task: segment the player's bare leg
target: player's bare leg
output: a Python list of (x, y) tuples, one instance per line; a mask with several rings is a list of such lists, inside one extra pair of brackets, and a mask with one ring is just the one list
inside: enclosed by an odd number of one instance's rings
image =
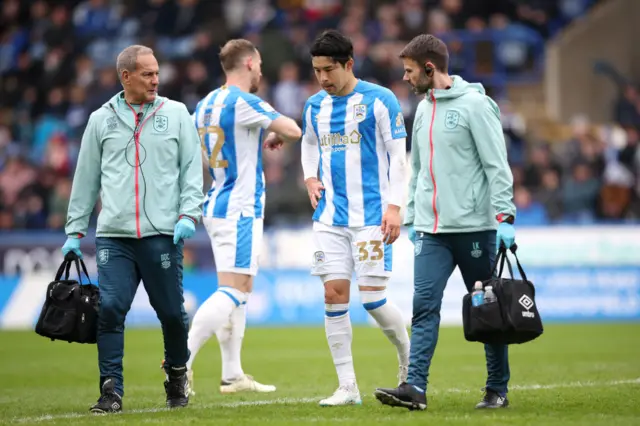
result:
[(322, 277), (324, 282), (325, 292), (325, 328), (327, 339), (338, 377), (339, 386), (332, 396), (320, 401), (320, 406), (335, 406), (361, 404), (361, 400), (356, 380), (351, 348), (352, 340), (352, 328), (348, 309), (349, 301), (350, 280), (346, 277), (326, 275)]

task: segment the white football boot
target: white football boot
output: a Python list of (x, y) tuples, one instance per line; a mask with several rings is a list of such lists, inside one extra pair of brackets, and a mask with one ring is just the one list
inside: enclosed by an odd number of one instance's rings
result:
[(358, 388), (356, 384), (355, 384), (341, 386), (335, 391), (333, 395), (327, 398), (320, 401), (319, 405), (324, 407), (329, 406), (359, 405), (363, 403), (362, 402)]
[(241, 392), (250, 392), (267, 393), (276, 391), (276, 386), (262, 384), (258, 382), (250, 375), (244, 374), (244, 375), (231, 381), (222, 380), (220, 384), (220, 392), (223, 394), (229, 394)]
[(186, 374), (187, 376), (187, 391), (189, 396), (195, 396), (196, 394), (194, 390), (194, 383), (193, 374), (194, 376), (193, 370), (188, 370)]

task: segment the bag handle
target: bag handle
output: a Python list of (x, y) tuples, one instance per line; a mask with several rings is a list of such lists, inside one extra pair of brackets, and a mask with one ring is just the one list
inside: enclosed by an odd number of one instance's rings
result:
[(521, 277), (524, 281), (528, 281), (528, 280), (521, 264), (516, 253), (517, 249), (517, 245), (514, 243), (510, 249), (516, 260), (517, 267), (519, 272), (520, 272)]
[[(500, 264), (499, 271), (497, 276), (501, 278), (504, 267), (505, 260), (506, 261), (511, 279), (514, 279), (512, 264), (508, 258), (507, 254), (507, 250), (503, 243), (501, 243), (493, 270), (491, 275), (494, 275), (499, 263)], [(528, 281), (528, 280), (516, 253), (518, 246), (514, 243), (509, 249), (515, 257), (518, 270), (521, 276), (524, 281)]]
[(69, 252), (65, 257), (63, 262), (58, 269), (55, 278), (56, 281), (60, 280), (64, 272), (65, 277), (65, 281), (69, 279), (71, 263), (75, 263), (77, 273), (80, 285), (83, 285), (82, 280), (81, 268), (87, 278), (89, 284), (92, 284), (85, 264), (75, 253)]
[(85, 264), (82, 259), (78, 258), (76, 258), (74, 262), (75, 264), (79, 279), (79, 282), (82, 286), (82, 276), (80, 270), (80, 265), (82, 268), (82, 270), (87, 278), (88, 284), (92, 284)]
[(71, 264), (71, 261), (67, 259), (66, 255), (65, 258), (59, 267), (56, 273), (55, 277), (55, 281), (59, 281), (62, 277), (64, 273), (65, 276), (65, 280), (68, 280), (69, 276), (69, 272)]
[(507, 255), (505, 247), (501, 247), (498, 253), (496, 260), (496, 264), (493, 271), (495, 274), (495, 270), (499, 262), (499, 270), (497, 276), (502, 277), (505, 261), (506, 261), (510, 277), (514, 279), (513, 271), (511, 263)]

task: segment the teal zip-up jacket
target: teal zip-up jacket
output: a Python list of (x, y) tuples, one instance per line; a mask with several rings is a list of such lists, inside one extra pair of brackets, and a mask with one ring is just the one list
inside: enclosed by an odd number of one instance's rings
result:
[(67, 235), (76, 234), (86, 235), (90, 216), (100, 194), (102, 208), (98, 217), (96, 237), (124, 237), (141, 238), (158, 234), (173, 235), (175, 223), (184, 215), (198, 223), (201, 217), (201, 207), (203, 200), (203, 171), (199, 136), (186, 106), (182, 103), (157, 96), (152, 104), (130, 106), (124, 99), (124, 92), (120, 92), (101, 107), (90, 115), (82, 140), (71, 193), (65, 230)]
[(415, 230), (430, 233), (472, 232), (497, 229), (497, 216), (501, 214), (516, 216), (516, 211), (513, 201), (513, 178), (508, 162), (499, 109), (495, 102), (487, 96), (481, 84), (470, 84), (458, 76), (452, 76), (453, 84), (446, 90), (430, 90), (418, 106), (413, 126), (411, 161), (413, 172), (410, 180), (407, 206), (404, 223), (414, 226)]

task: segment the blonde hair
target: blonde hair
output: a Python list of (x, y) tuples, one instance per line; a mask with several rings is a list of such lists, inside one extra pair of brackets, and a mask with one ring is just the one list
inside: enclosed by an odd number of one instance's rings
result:
[(256, 53), (257, 49), (251, 41), (244, 39), (234, 39), (228, 41), (222, 48), (220, 54), (219, 53), (220, 62), (224, 71), (227, 72), (234, 70), (240, 63), (243, 58), (249, 55)]

